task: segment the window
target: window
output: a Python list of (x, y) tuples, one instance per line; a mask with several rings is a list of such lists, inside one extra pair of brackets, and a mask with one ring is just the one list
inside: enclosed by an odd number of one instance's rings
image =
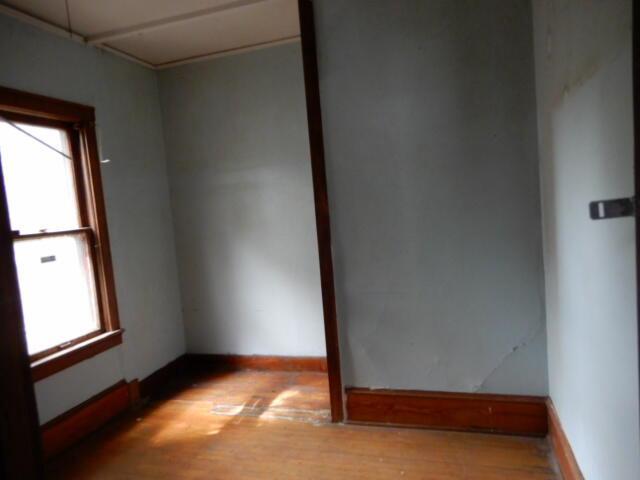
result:
[(93, 123), (93, 108), (0, 88), (0, 162), (8, 207), (25, 331), (34, 380), (40, 379), (120, 343), (122, 333), (119, 328), (107, 231)]

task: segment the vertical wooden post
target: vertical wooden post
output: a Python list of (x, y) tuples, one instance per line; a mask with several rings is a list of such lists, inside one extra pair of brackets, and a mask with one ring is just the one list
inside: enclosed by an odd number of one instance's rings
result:
[(311, 0), (298, 0), (305, 85), (311, 164), (313, 180), (317, 235), (320, 267), (326, 345), (332, 418), (332, 422), (340, 422), (344, 419), (343, 406), (343, 390), (341, 376), (338, 329), (331, 242), (329, 207), (325, 164), (320, 96), (313, 8)]
[(21, 309), (17, 276), (14, 259), (13, 245), (2, 169), (0, 163), (0, 449), (0, 478), (29, 480), (43, 478), (42, 448), (38, 417), (27, 349)]
[(640, 372), (640, 225), (639, 216), (640, 212), (638, 208), (640, 205), (640, 0), (633, 0), (632, 9), (632, 53), (633, 96), (634, 130), (634, 172), (636, 215), (635, 221), (636, 247), (636, 288), (638, 332), (638, 367)]

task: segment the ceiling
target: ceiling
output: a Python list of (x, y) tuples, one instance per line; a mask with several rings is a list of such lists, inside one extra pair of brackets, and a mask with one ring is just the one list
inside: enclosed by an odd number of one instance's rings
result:
[(191, 61), (297, 40), (300, 32), (298, 17), (297, 0), (2, 0), (0, 4), (0, 12), (14, 16), (49, 29), (57, 29), (61, 33), (73, 32), (76, 40), (121, 53), (153, 68), (164, 68)]

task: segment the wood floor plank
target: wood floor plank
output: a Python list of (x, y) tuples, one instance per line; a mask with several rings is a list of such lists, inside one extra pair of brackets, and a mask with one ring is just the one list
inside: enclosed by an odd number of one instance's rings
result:
[[(133, 415), (111, 424), (53, 462), (48, 467), (48, 478), (81, 479), (206, 479), (210, 480), (299, 479), (354, 479), (383, 480), (390, 479), (549, 480), (558, 478), (550, 465), (548, 444), (544, 439), (422, 430), (331, 424), (328, 417), (313, 424), (305, 417), (329, 410), (328, 382), (325, 374), (300, 372), (234, 372), (187, 379), (172, 392)], [(221, 414), (221, 404), (227, 409)]]

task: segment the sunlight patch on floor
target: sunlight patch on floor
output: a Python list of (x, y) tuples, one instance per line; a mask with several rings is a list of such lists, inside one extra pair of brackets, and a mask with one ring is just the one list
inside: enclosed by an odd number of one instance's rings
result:
[(301, 409), (268, 405), (269, 406), (255, 406), (247, 405), (243, 406), (222, 404), (216, 404), (210, 410), (214, 415), (237, 417), (259, 418), (261, 420), (284, 420), (315, 424), (322, 424), (327, 423), (330, 419), (330, 410), (317, 410)]

